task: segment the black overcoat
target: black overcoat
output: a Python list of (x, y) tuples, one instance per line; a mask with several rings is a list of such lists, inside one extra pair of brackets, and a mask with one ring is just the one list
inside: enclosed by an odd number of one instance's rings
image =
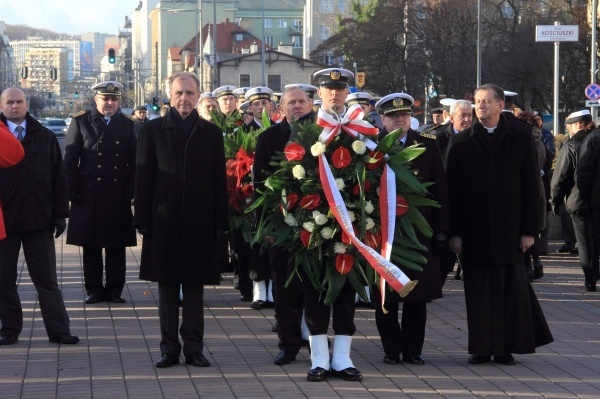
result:
[(69, 189), (69, 193), (77, 193), (83, 199), (79, 202), (71, 202), (70, 216), (66, 242), (73, 245), (104, 248), (130, 246), (136, 246), (136, 235), (132, 225), (131, 196), (135, 174), (136, 141), (132, 121), (121, 113), (114, 114), (107, 126), (100, 113), (95, 108), (71, 119), (67, 134), (64, 160)]
[(521, 235), (534, 236), (538, 235), (539, 171), (536, 164), (536, 153), (533, 135), (528, 131), (509, 128), (506, 118), (502, 115), (495, 134), (497, 143), (492, 150), (486, 143), (486, 132), (480, 123), (476, 123), (470, 128), (455, 135), (450, 139), (447, 163), (448, 186), (450, 195), (451, 236), (462, 236), (461, 262), (480, 265), (499, 264), (517, 264), (522, 262), (523, 256), (519, 245)]
[(220, 279), (218, 252), (216, 248), (217, 228), (225, 232), (229, 227), (223, 135), (217, 126), (200, 118), (195, 110), (188, 118), (194, 118), (194, 124), (188, 138), (179, 131), (177, 119), (171, 110), (166, 116), (149, 121), (142, 129), (138, 145), (135, 196), (134, 227), (148, 226), (151, 232), (143, 237), (140, 279), (167, 283), (218, 284)]
[[(448, 189), (442, 160), (434, 136), (430, 134), (420, 134), (416, 131), (409, 129), (406, 135), (405, 147), (418, 143), (426, 150), (414, 160), (410, 167), (414, 174), (424, 183), (434, 183), (427, 188), (431, 194), (430, 198), (439, 202), (441, 208), (427, 207), (420, 207), (419, 210), (430, 226), (434, 233), (449, 233), (449, 212)], [(432, 253), (433, 249), (431, 239), (419, 234), (420, 242), (427, 247), (428, 251), (423, 253), (427, 260), (427, 264), (423, 266), (423, 271), (419, 272), (409, 269), (404, 270), (405, 274), (412, 280), (418, 280), (418, 284), (402, 301), (428, 301), (442, 297), (442, 290), (439, 261), (438, 257)], [(388, 133), (384, 130), (379, 137), (383, 137)]]

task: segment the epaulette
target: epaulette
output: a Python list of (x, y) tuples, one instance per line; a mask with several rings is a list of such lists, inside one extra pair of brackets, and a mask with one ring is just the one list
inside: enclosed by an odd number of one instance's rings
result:
[(423, 132), (419, 134), (421, 135), (419, 136), (435, 140), (436, 138), (437, 137), (433, 134), (425, 132)]
[(78, 117), (85, 114), (88, 111), (84, 110), (82, 110), (72, 115), (72, 118)]

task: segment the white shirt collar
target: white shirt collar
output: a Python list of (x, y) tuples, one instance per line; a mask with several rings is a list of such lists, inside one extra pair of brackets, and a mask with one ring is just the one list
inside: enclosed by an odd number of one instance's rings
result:
[(19, 125), (7, 120), (6, 123), (7, 126), (16, 138), (17, 136), (17, 132), (16, 134), (15, 130), (17, 126), (22, 126), (24, 129), (24, 135), (27, 130), (26, 127), (26, 120), (25, 120)]

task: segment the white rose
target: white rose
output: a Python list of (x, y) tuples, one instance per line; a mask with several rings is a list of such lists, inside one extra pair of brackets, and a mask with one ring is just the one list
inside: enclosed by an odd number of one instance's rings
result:
[(334, 252), (337, 254), (342, 254), (346, 253), (346, 250), (347, 246), (341, 242), (336, 242), (334, 245)]
[(333, 237), (334, 231), (332, 228), (328, 227), (324, 227), (320, 232), (320, 235), (325, 239), (330, 239)]
[(316, 157), (319, 156), (325, 152), (326, 148), (324, 144), (320, 142), (318, 142), (311, 146), (311, 154)]
[(327, 216), (323, 214), (318, 211), (313, 211), (313, 215), (312, 215), (314, 220), (317, 225), (323, 225), (327, 223), (328, 221)]
[(375, 223), (373, 219), (371, 218), (366, 218), (366, 228), (367, 230), (371, 230), (374, 226), (375, 228)]
[(345, 188), (345, 184), (344, 180), (340, 178), (336, 178), (335, 181), (337, 187), (340, 191), (344, 189)]
[(297, 165), (293, 167), (292, 172), (294, 177), (299, 180), (304, 178), (305, 176), (305, 170), (301, 165)]
[(359, 140), (355, 140), (352, 144), (351, 146), (355, 153), (359, 155), (361, 155), (365, 153), (366, 151), (366, 146), (363, 142)]
[(373, 212), (374, 208), (373, 203), (372, 205), (371, 201), (366, 201), (365, 204), (365, 208), (364, 206), (365, 211), (367, 214), (371, 214)]
[(302, 227), (306, 230), (311, 233), (313, 232), (315, 227), (315, 223), (310, 221), (306, 222), (305, 221), (302, 225)]
[(284, 221), (287, 225), (292, 226), (298, 226), (298, 222), (292, 214), (288, 213), (284, 218)]
[(348, 211), (349, 217), (351, 222), (354, 222), (356, 219), (354, 212), (350, 211)]

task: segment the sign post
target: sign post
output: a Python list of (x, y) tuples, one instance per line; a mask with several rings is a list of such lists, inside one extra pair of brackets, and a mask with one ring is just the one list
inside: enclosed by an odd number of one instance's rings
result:
[(579, 25), (560, 25), (560, 22), (556, 21), (554, 25), (536, 25), (536, 42), (554, 42), (555, 51), (554, 56), (554, 97), (553, 106), (554, 110), (553, 131), (554, 135), (558, 134), (558, 126), (559, 88), (559, 46), (561, 41), (578, 41), (579, 29)]

